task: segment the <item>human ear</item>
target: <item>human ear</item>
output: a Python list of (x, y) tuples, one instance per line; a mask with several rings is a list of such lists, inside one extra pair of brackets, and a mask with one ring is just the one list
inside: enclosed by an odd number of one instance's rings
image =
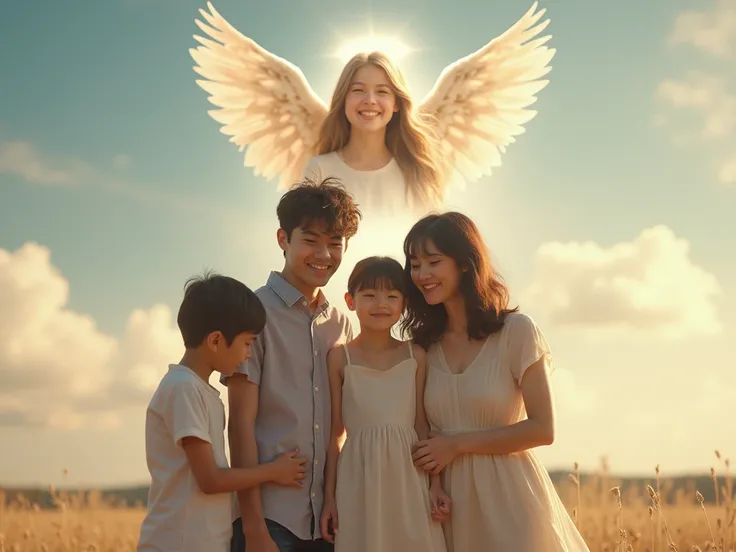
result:
[(284, 251), (286, 251), (288, 247), (289, 239), (285, 230), (280, 227), (277, 231), (277, 241), (280, 248)]
[(214, 331), (207, 335), (206, 342), (207, 348), (214, 352), (218, 349), (221, 344), (224, 343), (224, 338), (223, 334), (219, 331)]
[(355, 311), (355, 305), (354, 298), (350, 292), (346, 292), (344, 296), (347, 305), (349, 310), (351, 311)]

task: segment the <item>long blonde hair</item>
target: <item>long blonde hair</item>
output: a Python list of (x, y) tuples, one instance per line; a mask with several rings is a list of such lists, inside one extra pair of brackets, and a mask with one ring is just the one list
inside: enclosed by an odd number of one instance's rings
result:
[(383, 70), (387, 77), (397, 99), (398, 110), (389, 123), (386, 130), (386, 145), (394, 157), (405, 179), (405, 193), (407, 197), (411, 195), (420, 205), (436, 206), (441, 203), (444, 190), (444, 180), (442, 168), (439, 162), (439, 147), (435, 135), (434, 126), (425, 115), (415, 112), (405, 79), (397, 67), (382, 52), (358, 53), (344, 67), (334, 90), (329, 111), (321, 127), (316, 149), (317, 155), (338, 151), (347, 145), (350, 137), (350, 124), (345, 113), (346, 97), (356, 72), (366, 65), (371, 64)]

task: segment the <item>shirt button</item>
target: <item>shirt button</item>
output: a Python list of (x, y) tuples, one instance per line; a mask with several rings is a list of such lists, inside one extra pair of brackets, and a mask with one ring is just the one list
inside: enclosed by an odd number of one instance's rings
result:
[(308, 303), (306, 300), (302, 302), (302, 305), (306, 307), (307, 305), (308, 307)]
[(315, 466), (316, 465), (320, 462), (316, 459), (314, 461)]
[(318, 354), (318, 353), (315, 349), (314, 351), (314, 356), (317, 356)]
[(312, 492), (311, 496), (314, 497), (316, 496), (316, 493), (314, 492)]
[(319, 390), (318, 386), (315, 386), (314, 390), (316, 391), (314, 392), (318, 392)]
[(315, 429), (317, 430), (319, 429), (319, 425), (317, 424), (315, 424)]

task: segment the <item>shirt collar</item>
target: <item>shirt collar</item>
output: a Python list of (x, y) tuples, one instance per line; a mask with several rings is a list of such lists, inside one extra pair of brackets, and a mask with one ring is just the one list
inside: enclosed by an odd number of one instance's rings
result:
[[(307, 303), (302, 306), (308, 306), (308, 302), (302, 293), (286, 280), (283, 277), (279, 272), (273, 271), (268, 276), (267, 284), (281, 299), (288, 307), (292, 307), (300, 301)], [(315, 314), (322, 312), (329, 307), (329, 303), (326, 298), (321, 289), (320, 289), (317, 296), (318, 306)]]

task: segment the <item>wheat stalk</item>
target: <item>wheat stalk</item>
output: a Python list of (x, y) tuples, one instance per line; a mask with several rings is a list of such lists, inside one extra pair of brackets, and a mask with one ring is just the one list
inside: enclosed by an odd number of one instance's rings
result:
[[(575, 507), (573, 515), (591, 552), (661, 552), (656, 549), (657, 540), (662, 551), (735, 552), (733, 532), (736, 527), (736, 513), (730, 467), (722, 455), (715, 467), (719, 488), (720, 511), (716, 513), (715, 506), (696, 493), (698, 489), (688, 481), (685, 487), (677, 486), (675, 493), (679, 500), (664, 504), (672, 479), (660, 474), (661, 497), (657, 492), (654, 481), (650, 480), (654, 497), (644, 483), (641, 487), (625, 487), (608, 474), (606, 465), (597, 478), (587, 478), (578, 465), (567, 475), (576, 485), (574, 492), (565, 479), (562, 489), (569, 489), (564, 498), (565, 506)], [(75, 492), (50, 488), (53, 504), (47, 509), (45, 501), (28, 496), (18, 496), (11, 491), (0, 491), (0, 552), (135, 552), (138, 534), (145, 511), (139, 504), (133, 507), (103, 499), (97, 491)], [(600, 480), (611, 480), (604, 490), (605, 504), (597, 504)], [(616, 501), (617, 513), (611, 501), (613, 495)], [(657, 524), (663, 527), (657, 534)]]
[[(662, 525), (659, 515), (656, 520), (656, 539), (654, 545), (654, 551), (658, 551), (658, 546), (661, 534), (662, 534)], [(655, 467), (655, 471), (657, 495), (658, 496), (661, 491), (660, 486), (660, 466), (658, 463)]]
[(617, 517), (618, 521), (619, 541), (617, 542), (619, 550), (625, 552), (631, 547), (628, 545), (627, 532), (624, 528), (623, 519), (623, 508), (622, 504), (621, 491), (619, 486), (616, 486), (610, 489), (610, 491), (616, 499), (618, 511)]
[(704, 514), (712, 542), (716, 543), (716, 539), (713, 532), (708, 515), (704, 502), (704, 498), (700, 491), (696, 491), (696, 499), (700, 505), (701, 508)]
[(654, 510), (658, 513), (658, 517), (661, 521), (663, 526), (668, 540), (669, 550), (676, 552), (677, 548), (672, 539), (670, 531), (665, 518), (663, 514), (661, 506), (660, 497), (658, 493), (649, 485), (647, 487), (647, 491), (651, 499)]
[(576, 487), (576, 504), (572, 511), (573, 513), (573, 519), (575, 524), (579, 531), (581, 530), (580, 516), (581, 498), (581, 488), (579, 466), (578, 462), (574, 462), (574, 468), (573, 473), (569, 474), (569, 479), (573, 482)]

